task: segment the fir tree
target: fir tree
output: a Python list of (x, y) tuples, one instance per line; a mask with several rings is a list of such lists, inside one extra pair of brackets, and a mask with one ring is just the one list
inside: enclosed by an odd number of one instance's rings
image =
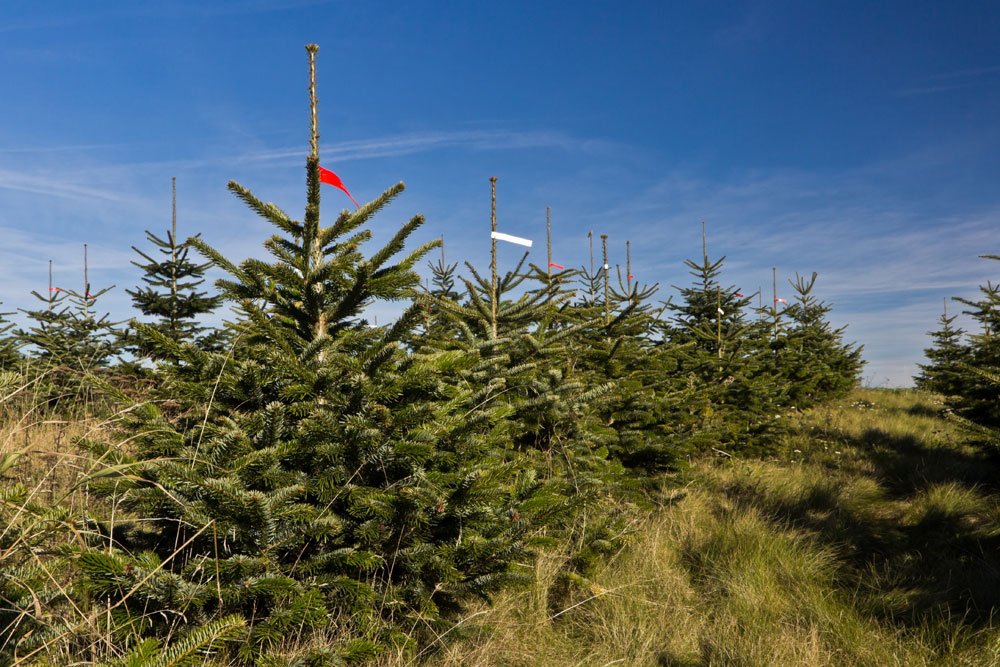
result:
[[(543, 529), (548, 537), (561, 537), (575, 547), (550, 600), (562, 599), (573, 582), (580, 583), (598, 561), (600, 554), (620, 543), (622, 530), (611, 501), (623, 484), (622, 467), (609, 456), (607, 434), (595, 406), (614, 388), (612, 383), (588, 373), (577, 355), (580, 337), (596, 315), (592, 312), (575, 312), (569, 305), (575, 294), (565, 281), (573, 272), (552, 273), (534, 264), (526, 268), (527, 252), (510, 272), (498, 272), (496, 240), (491, 243), (490, 275), (484, 275), (467, 262), (468, 277), (459, 278), (465, 290), (458, 299), (434, 297), (433, 302), (441, 320), (433, 329), (441, 333), (422, 342), (429, 350), (458, 350), (479, 360), (465, 378), (479, 389), (475, 400), (499, 409), (514, 453), (531, 463), (538, 480), (537, 499), (521, 518)], [(495, 177), (491, 179), (491, 228), (496, 229)]]
[(203, 346), (217, 347), (220, 342), (218, 332), (212, 331), (206, 335), (207, 328), (196, 323), (197, 318), (218, 308), (222, 301), (221, 297), (211, 295), (198, 289), (205, 282), (204, 273), (213, 264), (209, 262), (198, 264), (189, 259), (190, 243), (177, 241), (176, 190), (176, 178), (172, 178), (172, 223), (165, 240), (146, 230), (147, 239), (161, 256), (156, 259), (133, 245), (133, 249), (145, 262), (131, 262), (146, 273), (143, 278), (145, 286), (125, 291), (132, 297), (133, 305), (145, 315), (157, 318), (155, 326), (168, 337), (179, 342), (195, 342)]
[[(958, 415), (980, 426), (990, 429), (1000, 428), (1000, 399), (995, 378), (1000, 372), (1000, 285), (989, 281), (980, 287), (980, 298), (975, 301), (961, 298), (955, 299), (971, 308), (962, 312), (970, 316), (980, 324), (980, 330), (968, 335), (969, 347), (967, 361), (963, 368), (958, 394), (950, 403)], [(996, 260), (1000, 257), (989, 255), (983, 258)]]
[(14, 312), (0, 312), (0, 371), (19, 371), (23, 361), (23, 357), (19, 350), (23, 344), (14, 331), (15, 323), (9, 321), (7, 317), (14, 314)]
[(861, 346), (843, 343), (844, 327), (833, 329), (826, 317), (832, 308), (817, 300), (812, 293), (818, 275), (814, 272), (809, 279), (796, 274), (795, 282), (789, 281), (795, 293), (795, 302), (783, 312), (792, 323), (785, 334), (781, 357), (788, 384), (788, 400), (791, 405), (801, 408), (844, 395), (857, 384), (863, 363)]
[[(278, 230), (265, 244), (275, 261), (251, 259), (235, 264), (198, 238), (188, 242), (229, 275), (216, 284), (243, 316), (235, 326), (232, 349), (226, 354), (179, 345), (154, 327), (139, 325), (136, 330), (161, 357), (182, 361), (158, 366), (158, 385), (174, 403), (151, 402), (126, 414), (126, 428), (134, 439), (135, 455), (93, 441), (87, 445), (129, 475), (109, 482), (105, 491), (140, 520), (128, 527), (116, 526), (114, 540), (89, 553), (83, 564), (99, 597), (127, 611), (130, 619), (158, 619), (141, 633), (167, 637), (181, 626), (240, 613), (251, 625), (240, 655), (247, 663), (290, 651), (311, 664), (368, 657), (381, 646), (411, 641), (401, 630), (419, 636), (436, 637), (469, 598), (483, 597), (525, 576), (517, 564), (527, 561), (528, 517), (539, 499), (533, 473), (512, 450), (501, 406), (482, 402), (481, 387), (467, 381), (479, 359), (459, 351), (406, 350), (402, 344), (422, 317), (413, 305), (391, 327), (369, 327), (363, 312), (375, 300), (408, 300), (420, 280), (412, 268), (436, 243), (425, 244), (392, 263), (424, 218), (414, 216), (381, 248), (366, 257), (361, 248), (372, 236), (363, 226), (404, 190), (400, 183), (355, 211), (343, 211), (329, 227), (321, 224), (314, 72), (311, 66), (312, 142), (306, 165), (307, 202), (301, 223), (233, 181), (229, 189)], [(337, 650), (309, 648), (333, 624), (343, 629)], [(126, 601), (119, 592), (135, 586), (142, 591)], [(293, 632), (302, 641), (290, 648), (287, 639)], [(307, 47), (312, 65), (317, 46)]]
[(945, 396), (956, 396), (962, 393), (965, 378), (968, 372), (966, 365), (970, 362), (969, 348), (964, 341), (965, 332), (954, 324), (959, 315), (947, 316), (947, 300), (945, 300), (943, 312), (939, 320), (940, 328), (927, 334), (933, 338), (933, 346), (925, 349), (924, 353), (929, 363), (919, 365), (920, 373), (914, 377), (915, 386), (920, 389), (941, 394)]
[(602, 235), (602, 266), (597, 272), (580, 271), (582, 287), (571, 311), (577, 317), (588, 318), (592, 325), (584, 328), (571, 353), (579, 369), (588, 373), (591, 383), (614, 382), (614, 390), (605, 394), (594, 404), (611, 454), (629, 468), (650, 472), (660, 472), (678, 467), (684, 456), (691, 451), (691, 441), (700, 420), (691, 416), (691, 406), (698, 400), (686, 380), (677, 373), (679, 346), (662, 338), (662, 307), (654, 308), (650, 302), (658, 290), (658, 285), (641, 285), (632, 278), (630, 244), (626, 243), (626, 265), (624, 277), (616, 266), (617, 280), (612, 284), (607, 253), (607, 237)]
[(669, 340), (682, 347), (677, 371), (686, 376), (692, 387), (701, 389), (701, 399), (697, 404), (701, 413), (703, 441), (707, 444), (713, 436), (720, 445), (745, 451), (766, 451), (774, 446), (775, 436), (782, 431), (780, 416), (785, 400), (785, 384), (770, 372), (770, 338), (758, 323), (747, 321), (743, 312), (750, 302), (735, 286), (722, 287), (719, 281), (725, 257), (712, 261), (707, 254), (707, 242), (703, 227), (703, 254), (701, 263), (687, 259), (686, 264), (695, 280), (692, 286), (679, 289), (681, 300), (667, 306), (675, 314), (666, 330)]
[(86, 244), (84, 244), (84, 278), (82, 290), (65, 289), (54, 286), (52, 280), (52, 264), (50, 260), (48, 296), (44, 296), (36, 291), (31, 294), (45, 306), (36, 310), (22, 310), (34, 324), (28, 329), (20, 329), (15, 333), (18, 341), (28, 346), (37, 363), (36, 368), (42, 375), (40, 393), (51, 402), (72, 396), (82, 398), (91, 394), (80, 379), (101, 372), (107, 368), (118, 350), (115, 328), (107, 313), (98, 314), (98, 300), (115, 286), (95, 290), (90, 286)]

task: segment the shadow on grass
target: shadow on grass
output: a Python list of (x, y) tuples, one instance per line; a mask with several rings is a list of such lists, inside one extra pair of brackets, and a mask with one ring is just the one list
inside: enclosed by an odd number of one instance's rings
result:
[(876, 428), (869, 428), (858, 438), (848, 439), (857, 449), (865, 454), (875, 470), (876, 479), (895, 497), (904, 498), (935, 484), (952, 483), (968, 487), (976, 487), (984, 491), (995, 492), (1000, 489), (999, 467), (995, 456), (984, 451), (944, 445), (926, 446), (911, 435), (901, 436)]
[[(727, 497), (736, 504), (760, 510), (781, 526), (791, 525), (809, 531), (819, 543), (835, 548), (842, 566), (837, 579), (843, 590), (858, 597), (859, 607), (882, 619), (914, 626), (944, 617), (976, 628), (991, 624), (994, 610), (1000, 606), (1000, 522), (996, 507), (1000, 464), (994, 456), (965, 447), (923, 443), (915, 437), (890, 433), (875, 426), (854, 437), (839, 432), (820, 435), (853, 446), (859, 457), (853, 464), (845, 462), (838, 473), (805, 481), (799, 494), (769, 492), (766, 483), (738, 477), (722, 485)], [(879, 484), (870, 500), (851, 498), (835, 480), (842, 476), (844, 482), (866, 476)], [(940, 491), (941, 487), (952, 490), (951, 497)], [(937, 487), (939, 496), (927, 495)]]

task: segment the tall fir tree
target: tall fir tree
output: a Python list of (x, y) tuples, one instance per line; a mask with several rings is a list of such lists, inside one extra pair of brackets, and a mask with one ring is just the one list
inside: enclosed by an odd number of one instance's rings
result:
[[(239, 613), (250, 627), (238, 657), (246, 662), (292, 658), (316, 665), (366, 658), (387, 644), (407, 644), (412, 636), (438, 637), (469, 598), (483, 597), (527, 575), (529, 518), (540, 503), (534, 472), (513, 449), (503, 406), (482, 401), (483, 387), (467, 381), (480, 359), (460, 351), (408, 350), (402, 345), (422, 318), (418, 307), (412, 304), (391, 327), (370, 327), (363, 314), (373, 301), (411, 299), (420, 280), (412, 267), (438, 242), (426, 244), (392, 262), (424, 220), (419, 215), (406, 222), (385, 245), (366, 257), (361, 248), (372, 236), (364, 226), (404, 190), (400, 183), (355, 211), (343, 211), (329, 227), (320, 224), (320, 171), (315, 94), (315, 45), (310, 45), (311, 149), (306, 162), (306, 207), (301, 223), (233, 181), (230, 190), (278, 230), (264, 245), (274, 260), (247, 259), (237, 265), (197, 238), (188, 242), (229, 275), (216, 284), (241, 313), (228, 353), (179, 345), (156, 327), (138, 324), (137, 331), (163, 357), (182, 361), (157, 367), (161, 397), (126, 413), (124, 428), (134, 442), (132, 453), (99, 441), (86, 443), (112, 465), (104, 491), (137, 520), (128, 526), (102, 524), (106, 540), (81, 560), (96, 598), (122, 611), (137, 636), (169, 636), (181, 627)], [(315, 648), (330, 641), (331, 627), (338, 630), (333, 648)], [(121, 591), (137, 590), (127, 601)]]

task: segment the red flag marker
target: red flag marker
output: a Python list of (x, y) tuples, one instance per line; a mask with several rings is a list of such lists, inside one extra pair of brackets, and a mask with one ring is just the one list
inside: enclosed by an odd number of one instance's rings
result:
[(562, 270), (565, 269), (564, 265), (559, 264), (551, 262), (549, 262), (548, 265), (549, 267), (558, 269)]
[(774, 301), (776, 303), (783, 303), (787, 305), (787, 300), (783, 298), (775, 298)]
[(319, 171), (320, 181), (335, 187), (343, 191), (351, 200), (357, 208), (361, 207), (348, 190), (337, 174), (320, 166), (319, 167)]
[(635, 276), (631, 274), (628, 274), (628, 279), (630, 280), (635, 279)]
[(743, 298), (744, 296), (743, 294), (739, 292), (735, 292), (734, 295), (734, 296)]

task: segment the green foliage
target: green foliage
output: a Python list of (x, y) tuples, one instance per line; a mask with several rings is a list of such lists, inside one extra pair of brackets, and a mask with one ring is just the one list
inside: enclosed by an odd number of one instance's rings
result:
[(923, 351), (929, 363), (920, 365), (920, 373), (913, 379), (917, 388), (946, 396), (956, 396), (962, 393), (967, 372), (965, 367), (970, 361), (970, 348), (963, 342), (965, 332), (960, 328), (953, 326), (959, 315), (948, 316), (946, 309), (939, 319), (940, 328), (927, 334), (933, 338), (933, 346)]
[(165, 240), (146, 230), (146, 238), (159, 256), (154, 257), (134, 246), (132, 248), (144, 261), (131, 263), (144, 271), (143, 281), (146, 285), (125, 291), (132, 297), (133, 305), (145, 315), (156, 318), (155, 326), (167, 336), (178, 342), (194, 342), (204, 347), (217, 348), (221, 345), (220, 333), (197, 324), (197, 317), (211, 312), (221, 305), (222, 299), (199, 289), (203, 285), (205, 272), (212, 266), (212, 262), (196, 263), (189, 258), (190, 242), (177, 242), (175, 221), (172, 229), (167, 231)]
[(795, 281), (789, 281), (796, 295), (795, 302), (787, 307), (782, 314), (791, 322), (778, 341), (777, 349), (781, 368), (787, 384), (787, 399), (790, 405), (803, 409), (827, 400), (841, 397), (857, 385), (860, 372), (863, 365), (860, 346), (843, 343), (844, 328), (833, 329), (827, 319), (830, 307), (816, 299), (812, 292), (818, 275), (814, 272), (809, 279), (797, 274)]
[[(980, 287), (980, 296), (979, 300), (956, 299), (970, 308), (964, 312), (980, 324), (980, 330), (968, 335), (968, 348), (960, 366), (961, 375), (956, 394), (952, 397), (951, 404), (959, 416), (987, 429), (1000, 429), (1000, 404), (995, 376), (1000, 375), (1000, 286), (989, 281)], [(995, 261), (1000, 258), (996, 256), (984, 256)]]
[(226, 354), (179, 344), (154, 326), (137, 325), (137, 333), (159, 358), (177, 360), (157, 367), (155, 380), (173, 407), (151, 402), (129, 412), (122, 426), (133, 442), (133, 455), (94, 441), (86, 444), (120, 474), (107, 477), (102, 491), (137, 522), (119, 521), (112, 544), (109, 524), (99, 530), (107, 539), (80, 560), (92, 595), (121, 611), (120, 627), (140, 637), (166, 637), (185, 627), (236, 613), (246, 619), (250, 630), (239, 656), (248, 662), (283, 655), (292, 636), (304, 645), (335, 621), (340, 627), (344, 652), (358, 653), (434, 635), (470, 598), (483, 598), (521, 578), (518, 565), (529, 561), (526, 539), (540, 494), (532, 473), (510, 449), (511, 428), (500, 405), (483, 402), (480, 388), (468, 380), (480, 360), (459, 350), (405, 350), (401, 343), (421, 318), (414, 305), (392, 327), (371, 327), (363, 318), (364, 309), (376, 299), (405, 299), (419, 281), (412, 267), (434, 244), (428, 244), (390, 263), (424, 219), (415, 216), (383, 247), (367, 257), (361, 250), (372, 234), (362, 226), (404, 190), (401, 183), (355, 212), (343, 212), (329, 228), (319, 224), (318, 160), (308, 159), (308, 200), (304, 222), (298, 222), (233, 182), (230, 189), (281, 231), (264, 243), (276, 261), (247, 260), (237, 265), (197, 238), (188, 242), (230, 274), (217, 285), (242, 314)]
[(141, 641), (129, 654), (121, 658), (105, 664), (105, 667), (192, 667), (205, 664), (206, 659), (217, 653), (226, 642), (238, 639), (245, 627), (245, 620), (239, 616), (230, 616), (191, 629), (181, 637), (164, 646), (157, 640), (152, 638)]
[(785, 383), (774, 374), (769, 331), (761, 322), (748, 322), (743, 313), (751, 299), (742, 295), (735, 286), (722, 287), (719, 281), (725, 257), (711, 261), (704, 246), (702, 261), (685, 260), (695, 281), (690, 287), (679, 288), (680, 302), (666, 304), (674, 315), (666, 331), (670, 341), (681, 346), (678, 356), (677, 373), (688, 380), (691, 394), (686, 404), (689, 410), (700, 411), (700, 441), (711, 446), (743, 453), (766, 452), (773, 448), (783, 428), (780, 418), (787, 399)]
[(13, 314), (13, 312), (0, 312), (0, 371), (6, 371), (17, 370), (23, 362), (23, 358), (20, 352), (23, 342), (17, 337), (13, 331), (15, 324), (7, 320), (7, 317)]
[(34, 324), (27, 329), (18, 329), (15, 334), (18, 344), (26, 346), (32, 359), (31, 371), (37, 376), (34, 394), (51, 405), (89, 406), (94, 397), (86, 378), (106, 372), (119, 350), (114, 323), (110, 322), (108, 313), (98, 314), (98, 299), (111, 290), (113, 286), (94, 291), (86, 280), (81, 293), (71, 289), (53, 288), (46, 297), (33, 290), (32, 295), (45, 305), (37, 310), (22, 310)]
[(0, 454), (0, 664), (7, 664), (40, 648), (62, 628), (60, 613), (68, 603), (52, 573), (60, 573), (59, 559), (53, 556), (72, 534), (68, 527), (69, 512), (58, 505), (48, 506), (33, 499), (33, 494), (24, 484), (12, 481), (14, 466), (25, 452), (8, 452)]

